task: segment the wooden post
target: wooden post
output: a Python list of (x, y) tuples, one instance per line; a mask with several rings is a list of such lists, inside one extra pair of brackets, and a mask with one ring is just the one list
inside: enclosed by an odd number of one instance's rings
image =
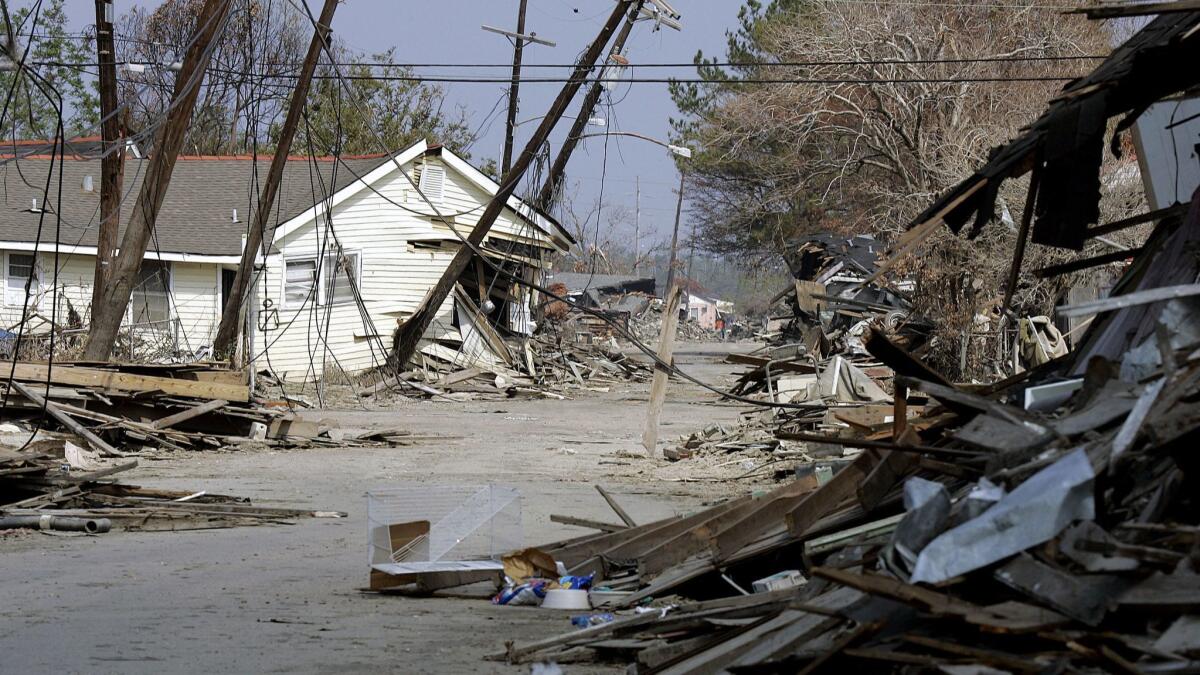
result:
[(392, 358), (394, 367), (403, 367), (416, 351), (417, 345), (445, 300), (475, 255), (474, 250), (480, 247), (531, 163), (587, 77), (630, 5), (641, 0), (620, 0), (597, 37), (580, 58), (571, 76), (510, 171), (502, 177), (500, 186), (467, 238), (467, 243), (460, 247), (436, 284), (427, 294), (412, 316), (396, 330)]
[[(507, 174), (510, 169), (512, 157), (519, 97), (519, 88), (523, 54), (523, 49), (525, 40), (521, 37), (515, 37), (514, 42), (514, 51), (512, 77), (510, 86), (505, 139), (501, 167), (501, 175)], [(516, 32), (519, 36), (524, 35), (528, 0), (520, 0)]]
[[(670, 372), (657, 363), (650, 393), (648, 413), (642, 441), (643, 446), (651, 456), (656, 448), (659, 419), (665, 400), (666, 389)], [(681, 289), (677, 286), (670, 286), (668, 292), (664, 307), (659, 347), (657, 356), (662, 361), (671, 365), (679, 312)]]
[(1001, 341), (1012, 297), (1015, 292), (1024, 255), (1031, 223), (1036, 205), (1036, 200), (1040, 185), (1041, 169), (1040, 159), (1031, 173), (1030, 184), (1019, 230), (1017, 236), (1016, 246), (1002, 304), (1000, 321)]
[(91, 315), (95, 316), (100, 312), (102, 297), (117, 244), (123, 176), (124, 153), (121, 124), (117, 114), (118, 103), (115, 52), (112, 21), (114, 8), (111, 0), (96, 0), (96, 40), (101, 122), (102, 151), (100, 189), (100, 217), (97, 234), (97, 246), (91, 307)]
[[(537, 207), (548, 212), (554, 200), (565, 174), (566, 166), (586, 128), (588, 121), (593, 115), (603, 91), (603, 85), (598, 75), (584, 99), (579, 112), (558, 154), (537, 197)], [(611, 54), (618, 54), (622, 51), (641, 10), (644, 0), (637, 0), (631, 8), (627, 19), (614, 43)]]
[[(237, 340), (243, 309), (255, 264), (260, 247), (264, 256), (268, 254), (273, 241), (274, 229), (267, 233), (268, 222), (295, 134), (302, 117), (311, 81), (322, 50), (329, 38), (331, 21), (338, 4), (337, 0), (325, 0), (296, 87), (292, 93), (287, 114), (265, 183), (254, 216), (251, 220), (246, 243), (232, 287), (225, 304), (214, 345), (214, 352), (219, 358), (227, 356), (233, 349)], [(251, 359), (255, 356), (249, 353), (246, 359)]]
[(902, 384), (896, 384), (894, 390), (893, 435), (893, 441), (899, 442), (907, 427), (907, 403), (908, 387)]
[(131, 220), (121, 241), (120, 252), (108, 273), (101, 300), (93, 314), (90, 332), (84, 353), (85, 361), (108, 361), (127, 307), (151, 237), (157, 216), (169, 188), (174, 166), (184, 141), (210, 55), (209, 44), (225, 25), (234, 0), (206, 0), (197, 19), (198, 34), (184, 57), (182, 68), (178, 74), (166, 122), (156, 136), (149, 164)]

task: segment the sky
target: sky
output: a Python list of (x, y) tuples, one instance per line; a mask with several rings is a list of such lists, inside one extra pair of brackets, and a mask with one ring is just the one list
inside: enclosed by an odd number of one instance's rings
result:
[[(481, 24), (515, 29), (519, 0), (346, 0), (338, 9), (333, 22), (334, 31), (342, 42), (365, 55), (394, 48), (397, 63), (512, 63), (512, 45), (506, 37), (481, 30)], [(674, 215), (678, 172), (666, 148), (634, 138), (609, 136), (605, 154), (605, 137), (587, 138), (577, 149), (568, 168), (568, 189), (578, 188), (579, 203), (594, 204), (602, 194), (605, 207), (625, 206), (632, 214), (635, 204), (635, 181), (640, 181), (642, 232), (655, 231), (659, 241), (668, 236)], [(740, 2), (729, 0), (674, 1), (675, 8), (682, 13), (683, 31), (655, 30), (651, 22), (639, 22), (628, 42), (626, 54), (632, 63), (689, 63), (699, 48), (707, 54), (723, 54), (726, 30), (734, 27)], [(524, 58), (526, 64), (565, 64), (573, 61), (599, 31), (614, 6), (612, 0), (528, 0), (526, 31), (556, 42), (557, 46), (527, 45)], [(602, 104), (597, 115), (607, 119), (607, 127), (589, 127), (588, 132), (629, 131), (664, 140), (669, 137), (669, 119), (676, 112), (665, 84), (624, 84), (611, 93), (612, 111)], [(448, 104), (463, 106), (482, 134), (471, 150), (473, 158), (494, 157), (498, 161), (503, 147), (506, 85), (493, 83), (477, 84), (445, 84)], [(522, 85), (518, 121), (544, 115), (562, 84), (530, 83)], [(67, 1), (71, 30), (82, 30), (94, 20), (93, 3), (82, 0)], [(536, 121), (518, 127), (515, 157), (536, 128)], [(555, 153), (572, 121), (563, 120), (550, 140)], [(134, 5), (155, 6), (158, 2), (115, 1), (118, 16)], [(525, 76), (565, 75), (566, 69), (528, 69)], [(469, 73), (504, 77), (511, 71), (500, 69), (470, 69)], [(652, 72), (656, 75), (694, 76), (694, 68)], [(463, 69), (423, 70), (422, 74), (464, 74)], [(321, 0), (307, 0), (314, 16), (320, 13)], [(583, 92), (567, 111), (574, 116)], [(632, 242), (632, 224), (622, 235)], [(682, 233), (688, 233), (685, 211)], [(655, 242), (647, 236), (642, 247)]]

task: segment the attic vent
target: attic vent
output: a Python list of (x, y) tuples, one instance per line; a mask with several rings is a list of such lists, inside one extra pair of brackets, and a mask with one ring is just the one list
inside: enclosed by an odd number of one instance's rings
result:
[(89, 193), (94, 192), (94, 181), (93, 176), (89, 175), (85, 175), (82, 180), (82, 185), (81, 187), (83, 192), (87, 192)]
[(418, 174), (417, 181), (420, 191), (432, 202), (436, 204), (442, 202), (444, 194), (445, 172), (444, 167), (436, 165), (426, 165), (418, 168)]

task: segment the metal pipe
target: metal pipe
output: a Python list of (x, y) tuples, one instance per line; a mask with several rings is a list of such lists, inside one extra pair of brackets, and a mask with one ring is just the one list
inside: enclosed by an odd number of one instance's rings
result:
[(33, 529), (78, 532), (84, 532), (90, 534), (99, 534), (109, 532), (111, 528), (111, 521), (106, 518), (88, 518), (47, 515), (24, 515), (0, 517), (0, 530), (17, 529)]

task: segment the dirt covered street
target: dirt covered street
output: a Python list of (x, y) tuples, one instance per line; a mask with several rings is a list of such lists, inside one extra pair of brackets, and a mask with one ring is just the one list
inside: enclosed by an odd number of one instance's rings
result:
[[(475, 585), (450, 597), (414, 598), (361, 593), (367, 582), (366, 491), (379, 486), (510, 484), (521, 491), (525, 543), (533, 545), (588, 532), (549, 521), (551, 513), (617, 521), (592, 484), (603, 483), (638, 522), (690, 511), (737, 488), (686, 479), (686, 466), (639, 457), (648, 385), (615, 385), (610, 392), (586, 392), (573, 400), (524, 400), (404, 403), (384, 411), (342, 410), (309, 411), (309, 417), (334, 419), (347, 428), (402, 428), (430, 438), (410, 447), (319, 449), (178, 454), (161, 461), (144, 461), (122, 481), (152, 487), (207, 491), (250, 497), (256, 505), (346, 511), (346, 519), (306, 519), (295, 524), (172, 533), (115, 533), (92, 537), (23, 533), (0, 538), (6, 608), (0, 623), (1, 671), (17, 673), (326, 672), (528, 672), (528, 668), (483, 659), (510, 639), (526, 640), (567, 630), (569, 614), (531, 607), (497, 607), (487, 601), (488, 590)], [(714, 422), (734, 422), (744, 407), (726, 404), (698, 387), (672, 382), (659, 438), (666, 441)], [(683, 344), (676, 362), (705, 381), (726, 386), (735, 367), (720, 362), (726, 352), (751, 349), (751, 345)], [(570, 672), (593, 672), (597, 666), (570, 666)]]

